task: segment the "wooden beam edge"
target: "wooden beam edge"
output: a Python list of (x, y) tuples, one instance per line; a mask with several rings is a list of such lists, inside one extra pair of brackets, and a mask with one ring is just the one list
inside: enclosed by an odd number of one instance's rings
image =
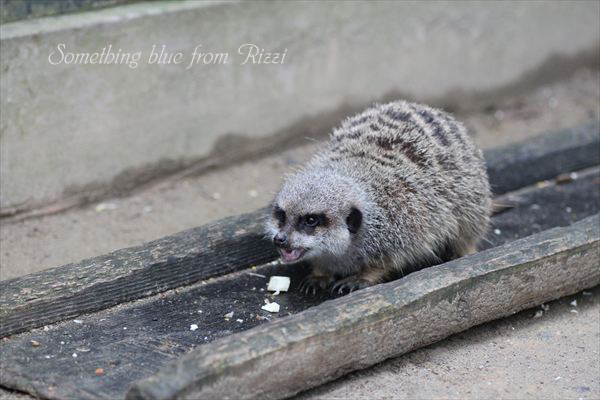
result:
[(434, 342), (471, 327), (600, 284), (600, 270), (596, 267), (600, 261), (600, 213), (567, 227), (551, 229), (480, 253), (417, 272), (400, 280), (376, 286), (320, 305), (298, 314), (202, 346), (150, 377), (135, 383), (126, 396), (127, 400), (188, 398), (225, 399), (283, 398), (334, 379), (353, 370), (364, 368)]

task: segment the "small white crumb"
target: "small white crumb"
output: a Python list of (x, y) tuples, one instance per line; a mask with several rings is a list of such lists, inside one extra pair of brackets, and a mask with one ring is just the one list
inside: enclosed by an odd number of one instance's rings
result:
[(570, 312), (573, 313), (577, 313), (579, 312), (575, 309), (571, 309)]
[(280, 311), (280, 307), (278, 303), (272, 302), (261, 307), (261, 309), (272, 313), (276, 313)]
[(224, 317), (229, 319), (233, 317), (234, 313), (233, 311), (231, 312), (230, 312), (224, 315)]
[(239, 323), (243, 323), (243, 319), (237, 319), (236, 321)]
[(591, 296), (592, 294), (592, 293), (587, 291), (584, 291), (581, 293), (585, 296)]
[(212, 194), (213, 199), (215, 200), (219, 200), (221, 198), (221, 194), (217, 192), (216, 192)]
[(43, 329), (45, 331), (49, 331), (49, 327), (48, 326), (44, 326)]
[(46, 355), (44, 356), (46, 359), (50, 359), (52, 357), (50, 355)]
[(201, 314), (204, 312), (202, 310), (198, 310), (197, 313)]
[(558, 376), (553, 380), (557, 381), (561, 379), (561, 378), (562, 377)]
[(123, 327), (123, 330), (127, 330), (127, 327)]
[(494, 230), (494, 234), (499, 235), (501, 234), (501, 230), (497, 228), (495, 229)]
[(60, 344), (63, 345), (66, 343), (63, 341), (61, 341)]
[(81, 320), (76, 319), (72, 321), (77, 324), (81, 324), (84, 322)]
[(77, 358), (78, 354), (77, 356), (77, 353), (73, 353), (72, 356), (73, 358)]
[(190, 331), (194, 331), (198, 329), (198, 325), (196, 324), (191, 324), (190, 327)]
[(207, 338), (205, 335), (204, 340), (208, 340), (208, 336)]
[(570, 173), (570, 177), (572, 180), (576, 180), (578, 178), (578, 174), (576, 172), (572, 172)]
[(572, 212), (572, 208), (568, 206), (565, 208), (565, 210), (567, 213), (571, 213)]
[(541, 304), (540, 307), (541, 307), (543, 311), (548, 311), (550, 308), (550, 306), (546, 304)]
[(101, 212), (109, 210), (114, 210), (118, 208), (118, 205), (114, 202), (104, 202), (96, 205), (95, 210), (97, 212)]
[(248, 191), (248, 195), (253, 198), (256, 198), (258, 196), (258, 192), (255, 190), (253, 189)]
[(287, 292), (289, 288), (290, 284), (290, 278), (283, 276), (271, 276), (268, 285), (267, 290), (273, 292), (277, 292), (274, 294), (278, 295), (280, 291)]
[(534, 316), (534, 318), (538, 318), (542, 317), (544, 312), (542, 310), (538, 310), (538, 312), (537, 310)]
[(536, 187), (539, 188), (543, 188), (551, 185), (549, 181), (540, 181), (536, 183)]
[(571, 306), (576, 307), (577, 307), (577, 301), (575, 298), (570, 304)]
[(260, 288), (260, 291), (263, 292), (264, 292), (264, 288)]

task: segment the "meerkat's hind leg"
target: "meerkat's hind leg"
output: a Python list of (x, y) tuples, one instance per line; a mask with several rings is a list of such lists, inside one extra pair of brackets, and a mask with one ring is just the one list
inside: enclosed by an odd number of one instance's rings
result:
[(338, 280), (334, 283), (331, 289), (331, 293), (343, 294), (346, 290), (348, 293), (381, 283), (386, 280), (388, 273), (384, 268), (371, 266), (364, 266), (358, 274), (349, 276), (349, 277)]
[(472, 254), (477, 253), (477, 246), (479, 242), (479, 238), (475, 237), (472, 237), (466, 240), (460, 240), (453, 243), (452, 248), (455, 258), (459, 258), (468, 255)]
[(308, 294), (312, 292), (313, 295), (316, 295), (317, 291), (324, 290), (331, 284), (334, 280), (333, 276), (324, 272), (317, 267), (313, 267), (312, 271), (301, 281), (299, 287), (299, 291)]

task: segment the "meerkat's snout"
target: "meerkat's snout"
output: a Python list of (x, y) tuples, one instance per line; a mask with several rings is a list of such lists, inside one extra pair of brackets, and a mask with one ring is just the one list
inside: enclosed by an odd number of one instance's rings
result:
[(294, 262), (299, 260), (303, 256), (306, 251), (306, 249), (302, 247), (293, 247), (290, 242), (288, 238), (289, 238), (287, 233), (283, 231), (279, 231), (274, 235), (273, 240), (274, 245), (276, 246), (284, 262)]
[(283, 232), (279, 232), (273, 237), (273, 241), (276, 246), (281, 247), (285, 247), (287, 244), (287, 234)]

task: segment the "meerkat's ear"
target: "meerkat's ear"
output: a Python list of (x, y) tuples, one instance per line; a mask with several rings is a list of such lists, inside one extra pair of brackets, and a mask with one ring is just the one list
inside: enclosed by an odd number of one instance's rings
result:
[(349, 231), (354, 234), (357, 233), (362, 223), (362, 215), (361, 211), (354, 207), (352, 207), (350, 213), (346, 219), (346, 221)]

